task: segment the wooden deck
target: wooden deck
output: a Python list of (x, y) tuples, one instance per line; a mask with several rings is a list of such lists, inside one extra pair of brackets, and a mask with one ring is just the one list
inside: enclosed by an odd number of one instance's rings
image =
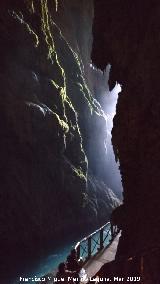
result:
[(88, 276), (89, 277), (93, 277), (100, 269), (104, 264), (110, 262), (114, 260), (115, 258), (116, 253), (119, 240), (120, 234), (120, 232), (115, 238), (111, 244), (108, 248), (105, 248), (95, 256), (90, 259), (84, 266), (85, 269)]

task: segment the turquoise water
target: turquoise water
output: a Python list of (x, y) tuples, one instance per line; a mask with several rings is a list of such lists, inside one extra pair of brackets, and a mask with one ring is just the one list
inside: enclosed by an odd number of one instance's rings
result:
[[(61, 248), (58, 249), (51, 253), (47, 256), (41, 259), (37, 260), (37, 263), (32, 268), (28, 269), (28, 272), (23, 273), (17, 276), (17, 277), (13, 282), (13, 284), (24, 283), (28, 283), (28, 284), (32, 283), (32, 284), (37, 282), (33, 281), (35, 279), (43, 276), (50, 273), (50, 272), (55, 271), (58, 266), (60, 262), (64, 262), (66, 259), (71, 250), (72, 249), (73, 249), (76, 243), (77, 242), (73, 242), (67, 244)], [(33, 280), (31, 279), (32, 277), (33, 279)], [(25, 279), (26, 277), (26, 281)]]
[[(94, 231), (96, 232), (92, 234), (91, 241), (91, 255), (94, 255), (99, 251), (100, 247), (100, 231)], [(112, 238), (111, 233), (111, 226), (109, 222), (103, 229), (103, 245), (104, 247), (108, 246), (111, 241)], [(88, 256), (88, 239), (85, 238), (85, 239), (81, 241), (80, 250), (80, 257), (85, 258), (89, 257)]]
[[(56, 249), (46, 256), (41, 258), (36, 261), (36, 264), (32, 265), (32, 267), (28, 267), (28, 271), (17, 276), (17, 278), (10, 284), (19, 284), (26, 283), (30, 284), (37, 283), (36, 279), (55, 271), (56, 274), (56, 270), (60, 262), (64, 262), (72, 249), (74, 248), (79, 239), (75, 240), (71, 240), (69, 241), (61, 247)], [(100, 237), (99, 232), (96, 231), (92, 236), (91, 250), (93, 255), (97, 252), (99, 247), (100, 247)], [(110, 243), (111, 239), (110, 224), (108, 224), (104, 227), (103, 234), (103, 242), (104, 246), (106, 246)], [(87, 239), (83, 239), (82, 243), (81, 241), (80, 256), (85, 259), (88, 255), (88, 250), (87, 252), (88, 245), (88, 241)]]

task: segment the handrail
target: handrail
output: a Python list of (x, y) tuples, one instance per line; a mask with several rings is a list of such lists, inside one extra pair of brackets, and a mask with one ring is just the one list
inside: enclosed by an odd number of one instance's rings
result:
[(91, 257), (95, 255), (105, 247), (109, 246), (113, 239), (113, 238), (118, 232), (116, 229), (116, 227), (114, 227), (114, 233), (110, 222), (108, 222), (102, 226), (98, 229), (84, 238), (76, 244), (75, 249), (77, 250), (77, 254), (78, 258), (80, 258), (84, 261), (86, 261), (90, 259)]
[[(85, 237), (76, 244), (77, 247), (77, 244), (87, 239), (99, 231), (99, 230), (103, 229), (106, 225), (110, 224), (110, 222), (108, 222), (96, 230), (92, 233)], [(75, 246), (75, 248), (76, 248), (76, 247)]]

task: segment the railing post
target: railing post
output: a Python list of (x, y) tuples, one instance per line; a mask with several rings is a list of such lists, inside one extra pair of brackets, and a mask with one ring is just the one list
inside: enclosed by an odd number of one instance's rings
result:
[(91, 237), (89, 237), (88, 240), (88, 260), (91, 256)]
[(79, 260), (80, 256), (80, 243), (77, 247), (77, 257)]
[(100, 231), (100, 250), (102, 250), (104, 246), (103, 245), (103, 227)]

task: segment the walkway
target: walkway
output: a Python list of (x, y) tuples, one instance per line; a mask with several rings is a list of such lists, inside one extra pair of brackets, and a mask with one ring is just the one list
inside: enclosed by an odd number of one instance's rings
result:
[(85, 269), (87, 273), (88, 277), (93, 277), (100, 269), (104, 264), (110, 262), (114, 260), (115, 258), (116, 253), (119, 240), (120, 234), (120, 232), (115, 238), (111, 244), (108, 248), (105, 248), (95, 256), (92, 257), (84, 266)]

